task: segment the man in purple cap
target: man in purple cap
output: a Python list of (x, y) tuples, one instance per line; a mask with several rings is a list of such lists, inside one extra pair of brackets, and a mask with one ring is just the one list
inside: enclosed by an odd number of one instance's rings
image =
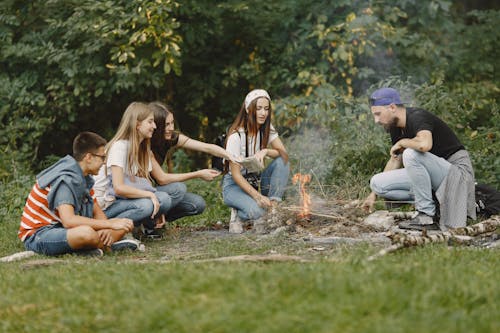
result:
[[(376, 123), (382, 125), (391, 136), (392, 144), (390, 151), (390, 158), (382, 172), (372, 177), (370, 184), (372, 192), (365, 200), (364, 207), (371, 211), (377, 195), (389, 200), (400, 201), (414, 201), (417, 215), (408, 222), (401, 223), (400, 227), (420, 230), (425, 229), (437, 229), (438, 225), (442, 230), (466, 226), (467, 215), (475, 219), (474, 184), (474, 174), (469, 155), (453, 131), (438, 117), (423, 109), (405, 107), (398, 92), (391, 88), (381, 88), (372, 93), (369, 100), (370, 108)], [(433, 191), (440, 206), (440, 213), (436, 208)]]

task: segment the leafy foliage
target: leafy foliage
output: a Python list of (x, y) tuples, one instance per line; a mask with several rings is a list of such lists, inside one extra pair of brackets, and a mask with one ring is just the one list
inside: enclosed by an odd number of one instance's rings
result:
[[(260, 86), (270, 91), (274, 101), (275, 125), (288, 129), (290, 150), (298, 168), (313, 168), (320, 178), (339, 182), (350, 175), (355, 179), (366, 179), (383, 165), (389, 141), (371, 121), (364, 98), (371, 90), (382, 85), (391, 85), (401, 90), (407, 99), (440, 115), (452, 126), (471, 153), (478, 178), (488, 182), (498, 183), (498, 162), (495, 156), (498, 145), (498, 80), (496, 72), (499, 16), (497, 10), (467, 11), (470, 5), (462, 1), (426, 0), (417, 2), (405, 0), (368, 2), (295, 0), (278, 2), (226, 0), (215, 3), (200, 0), (162, 1), (85, 0), (81, 1), (34, 1), (29, 4), (14, 0), (1, 2), (0, 29), (0, 118), (3, 126), (0, 130), (1, 153), (0, 176), (7, 176), (13, 162), (30, 167), (40, 168), (44, 162), (70, 151), (70, 139), (80, 130), (93, 130), (110, 138), (125, 106), (133, 100), (166, 100), (175, 107), (177, 120), (186, 134), (209, 142), (232, 121), (248, 89)], [(206, 164), (207, 157), (175, 152), (176, 170), (191, 170), (190, 160), (195, 160), (194, 165)], [(324, 146), (311, 143), (319, 132)], [(314, 155), (329, 156), (326, 162)]]
[(21, 159), (33, 161), (48, 154), (69, 152), (66, 134), (86, 128), (97, 130), (106, 129), (97, 120), (105, 118), (117, 119), (130, 100), (120, 101), (124, 96), (144, 96), (145, 91), (162, 87), (165, 82), (165, 75), (173, 71), (180, 75), (180, 46), (181, 38), (176, 31), (179, 25), (171, 12), (178, 5), (173, 1), (65, 1), (57, 0), (24, 2), (8, 0), (1, 3), (0, 30), (0, 98), (0, 119), (3, 125), (0, 131), (0, 140), (4, 154), (19, 154)]

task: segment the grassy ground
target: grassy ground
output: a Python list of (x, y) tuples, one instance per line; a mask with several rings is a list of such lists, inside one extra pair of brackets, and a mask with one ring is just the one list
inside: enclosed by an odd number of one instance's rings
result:
[[(325, 245), (319, 251), (314, 245), (303, 240), (284, 237), (230, 236), (222, 230), (217, 232), (192, 231), (186, 225), (208, 225), (218, 220), (227, 221), (228, 211), (221, 206), (215, 190), (205, 183), (200, 190), (212, 207), (201, 217), (188, 219), (181, 225), (169, 228), (165, 240), (147, 243), (148, 252), (112, 254), (100, 259), (67, 256), (51, 259), (39, 256), (20, 262), (0, 264), (0, 332), (261, 332), (500, 332), (498, 277), (500, 273), (499, 251), (463, 247), (429, 246), (402, 250), (369, 263), (365, 259), (379, 249), (372, 245)], [(14, 236), (18, 225), (19, 203), (10, 201), (10, 205), (3, 207), (0, 225), (0, 257), (24, 249)], [(307, 262), (215, 262), (202, 260), (242, 254), (271, 254), (298, 255)], [(7, 188), (12, 193), (22, 192), (23, 185)]]

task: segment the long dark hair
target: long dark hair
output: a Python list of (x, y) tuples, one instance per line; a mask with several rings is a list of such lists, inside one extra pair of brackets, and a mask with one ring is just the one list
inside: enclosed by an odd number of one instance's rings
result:
[(174, 114), (172, 108), (161, 102), (156, 101), (148, 104), (148, 106), (154, 113), (154, 119), (156, 126), (156, 128), (151, 139), (151, 149), (153, 153), (155, 158), (160, 165), (164, 163), (165, 159), (170, 148), (175, 146), (178, 142), (179, 138), (179, 132), (174, 132), (170, 140), (165, 140), (165, 122), (168, 115), (171, 113), (175, 120)]
[[(256, 116), (256, 105), (258, 98), (257, 98), (251, 102), (248, 107), (248, 114), (244, 102), (235, 120), (229, 129), (226, 141), (227, 146), (227, 138), (232, 134), (236, 132), (241, 128), (243, 128), (246, 135), (249, 136), (257, 136), (261, 131), (262, 137), (260, 144), (260, 148), (261, 150), (267, 147), (269, 138), (270, 130), (270, 124), (272, 108), (271, 106), (271, 102), (269, 99), (269, 114), (265, 122), (259, 127), (257, 123)], [(256, 139), (253, 143), (256, 144)], [(259, 97), (262, 98), (268, 98), (264, 97)], [(254, 149), (255, 152), (255, 146)]]
[[(247, 141), (249, 136), (254, 136), (261, 135), (260, 146), (260, 151), (268, 146), (270, 133), (272, 108), (269, 98), (269, 114), (264, 123), (259, 127), (256, 118), (256, 105), (259, 98), (268, 98), (264, 97), (259, 97), (251, 102), (248, 107), (248, 114), (244, 101), (236, 118), (230, 127), (228, 131), (224, 147), (227, 148), (227, 141), (230, 135), (237, 132), (240, 128), (244, 129)], [(280, 155), (287, 164), (288, 161), (288, 156), (287, 152), (281, 149), (277, 149)], [(227, 173), (229, 169), (229, 162), (226, 160), (224, 167), (224, 173)], [(255, 145), (257, 140), (253, 140)], [(254, 151), (256, 150), (254, 145)]]

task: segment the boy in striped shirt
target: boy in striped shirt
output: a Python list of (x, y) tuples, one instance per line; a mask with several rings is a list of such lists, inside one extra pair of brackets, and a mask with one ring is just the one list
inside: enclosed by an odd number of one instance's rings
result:
[[(120, 241), (125, 234), (133, 229), (133, 222), (129, 219), (121, 218), (107, 219), (100, 207), (94, 200), (92, 187), (94, 182), (91, 175), (96, 175), (105, 160), (104, 148), (107, 141), (100, 136), (91, 132), (82, 132), (73, 140), (73, 156), (68, 155), (37, 175), (36, 182), (27, 199), (22, 216), (18, 236), (24, 243), (27, 250), (46, 255), (59, 255), (67, 253), (90, 253), (102, 255), (102, 249), (106, 247), (113, 249), (134, 248), (133, 240), (126, 240)], [(140, 244), (134, 244), (136, 249)]]

